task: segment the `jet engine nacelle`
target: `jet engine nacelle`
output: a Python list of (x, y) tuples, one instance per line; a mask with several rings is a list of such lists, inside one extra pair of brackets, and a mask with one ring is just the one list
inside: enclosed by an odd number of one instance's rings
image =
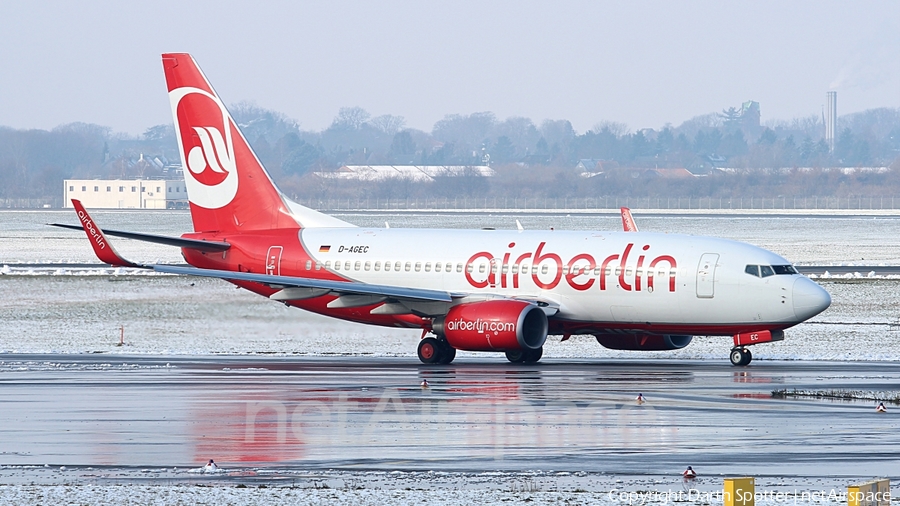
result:
[(435, 318), (432, 329), (436, 335), (445, 337), (447, 341), (453, 348), (470, 351), (500, 351), (535, 350), (542, 347), (548, 335), (548, 320), (546, 314), (536, 304), (524, 301), (510, 300), (491, 300), (457, 305), (452, 307), (444, 317)]
[(620, 350), (651, 351), (664, 351), (684, 348), (691, 343), (693, 336), (685, 335), (668, 335), (634, 334), (625, 335), (615, 334), (600, 334), (595, 336), (599, 344), (609, 349)]

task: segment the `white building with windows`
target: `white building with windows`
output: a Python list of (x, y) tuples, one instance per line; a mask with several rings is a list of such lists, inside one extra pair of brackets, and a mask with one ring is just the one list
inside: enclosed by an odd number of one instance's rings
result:
[(73, 179), (64, 181), (64, 205), (67, 209), (72, 207), (71, 199), (79, 200), (88, 208), (132, 209), (177, 209), (188, 208), (187, 192), (184, 180), (141, 179), (120, 179), (112, 180), (90, 179)]

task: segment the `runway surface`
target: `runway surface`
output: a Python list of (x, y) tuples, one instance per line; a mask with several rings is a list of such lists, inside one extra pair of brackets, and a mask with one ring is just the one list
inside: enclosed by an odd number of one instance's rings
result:
[[(460, 472), (548, 470), (631, 475), (672, 475), (689, 464), (709, 475), (869, 477), (881, 475), (900, 460), (900, 406), (891, 406), (888, 414), (876, 414), (873, 401), (833, 402), (809, 399), (772, 399), (771, 391), (780, 389), (894, 392), (900, 382), (900, 363), (762, 362), (738, 369), (725, 362), (549, 359), (533, 366), (509, 365), (502, 357), (468, 358), (448, 366), (422, 366), (414, 358), (217, 356), (51, 355), (4, 354), (0, 356), (0, 457), (1, 475), (28, 473), (29, 466), (66, 466), (121, 469), (198, 467), (210, 458), (231, 469), (456, 471)], [(643, 405), (634, 401), (639, 392), (647, 399)]]

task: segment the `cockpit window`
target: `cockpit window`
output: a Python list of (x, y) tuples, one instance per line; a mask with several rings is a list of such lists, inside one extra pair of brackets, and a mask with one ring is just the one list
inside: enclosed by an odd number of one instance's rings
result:
[(773, 265), (772, 267), (776, 275), (784, 275), (799, 274), (795, 267), (791, 265)]
[(745, 268), (745, 273), (749, 274), (756, 277), (768, 277), (774, 275), (788, 275), (799, 274), (799, 272), (793, 265), (776, 265), (772, 266), (764, 265), (761, 266), (757, 265), (747, 265)]

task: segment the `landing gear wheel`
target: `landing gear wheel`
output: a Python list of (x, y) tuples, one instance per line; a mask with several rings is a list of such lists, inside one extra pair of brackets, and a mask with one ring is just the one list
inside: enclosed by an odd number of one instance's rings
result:
[(752, 360), (752, 354), (749, 349), (743, 348), (732, 348), (730, 355), (730, 360), (733, 365), (738, 366), (745, 366), (749, 364)]
[(524, 356), (524, 352), (520, 350), (513, 350), (509, 351), (506, 351), (505, 354), (508, 361), (512, 363), (519, 363), (523, 362)]
[(442, 340), (438, 342), (441, 344), (440, 357), (439, 364), (449, 364), (455, 359), (456, 353), (456, 349), (451, 346), (448, 342)]
[(436, 338), (428, 337), (422, 339), (418, 346), (417, 353), (421, 362), (427, 364), (435, 364), (440, 362), (442, 355), (442, 347), (440, 342)]
[(528, 350), (524, 352), (522, 362), (527, 363), (536, 363), (541, 359), (543, 351), (542, 347), (534, 350)]
[(543, 349), (541, 347), (534, 350), (512, 350), (505, 353), (508, 360), (513, 363), (525, 363), (529, 364), (538, 362), (542, 356)]

